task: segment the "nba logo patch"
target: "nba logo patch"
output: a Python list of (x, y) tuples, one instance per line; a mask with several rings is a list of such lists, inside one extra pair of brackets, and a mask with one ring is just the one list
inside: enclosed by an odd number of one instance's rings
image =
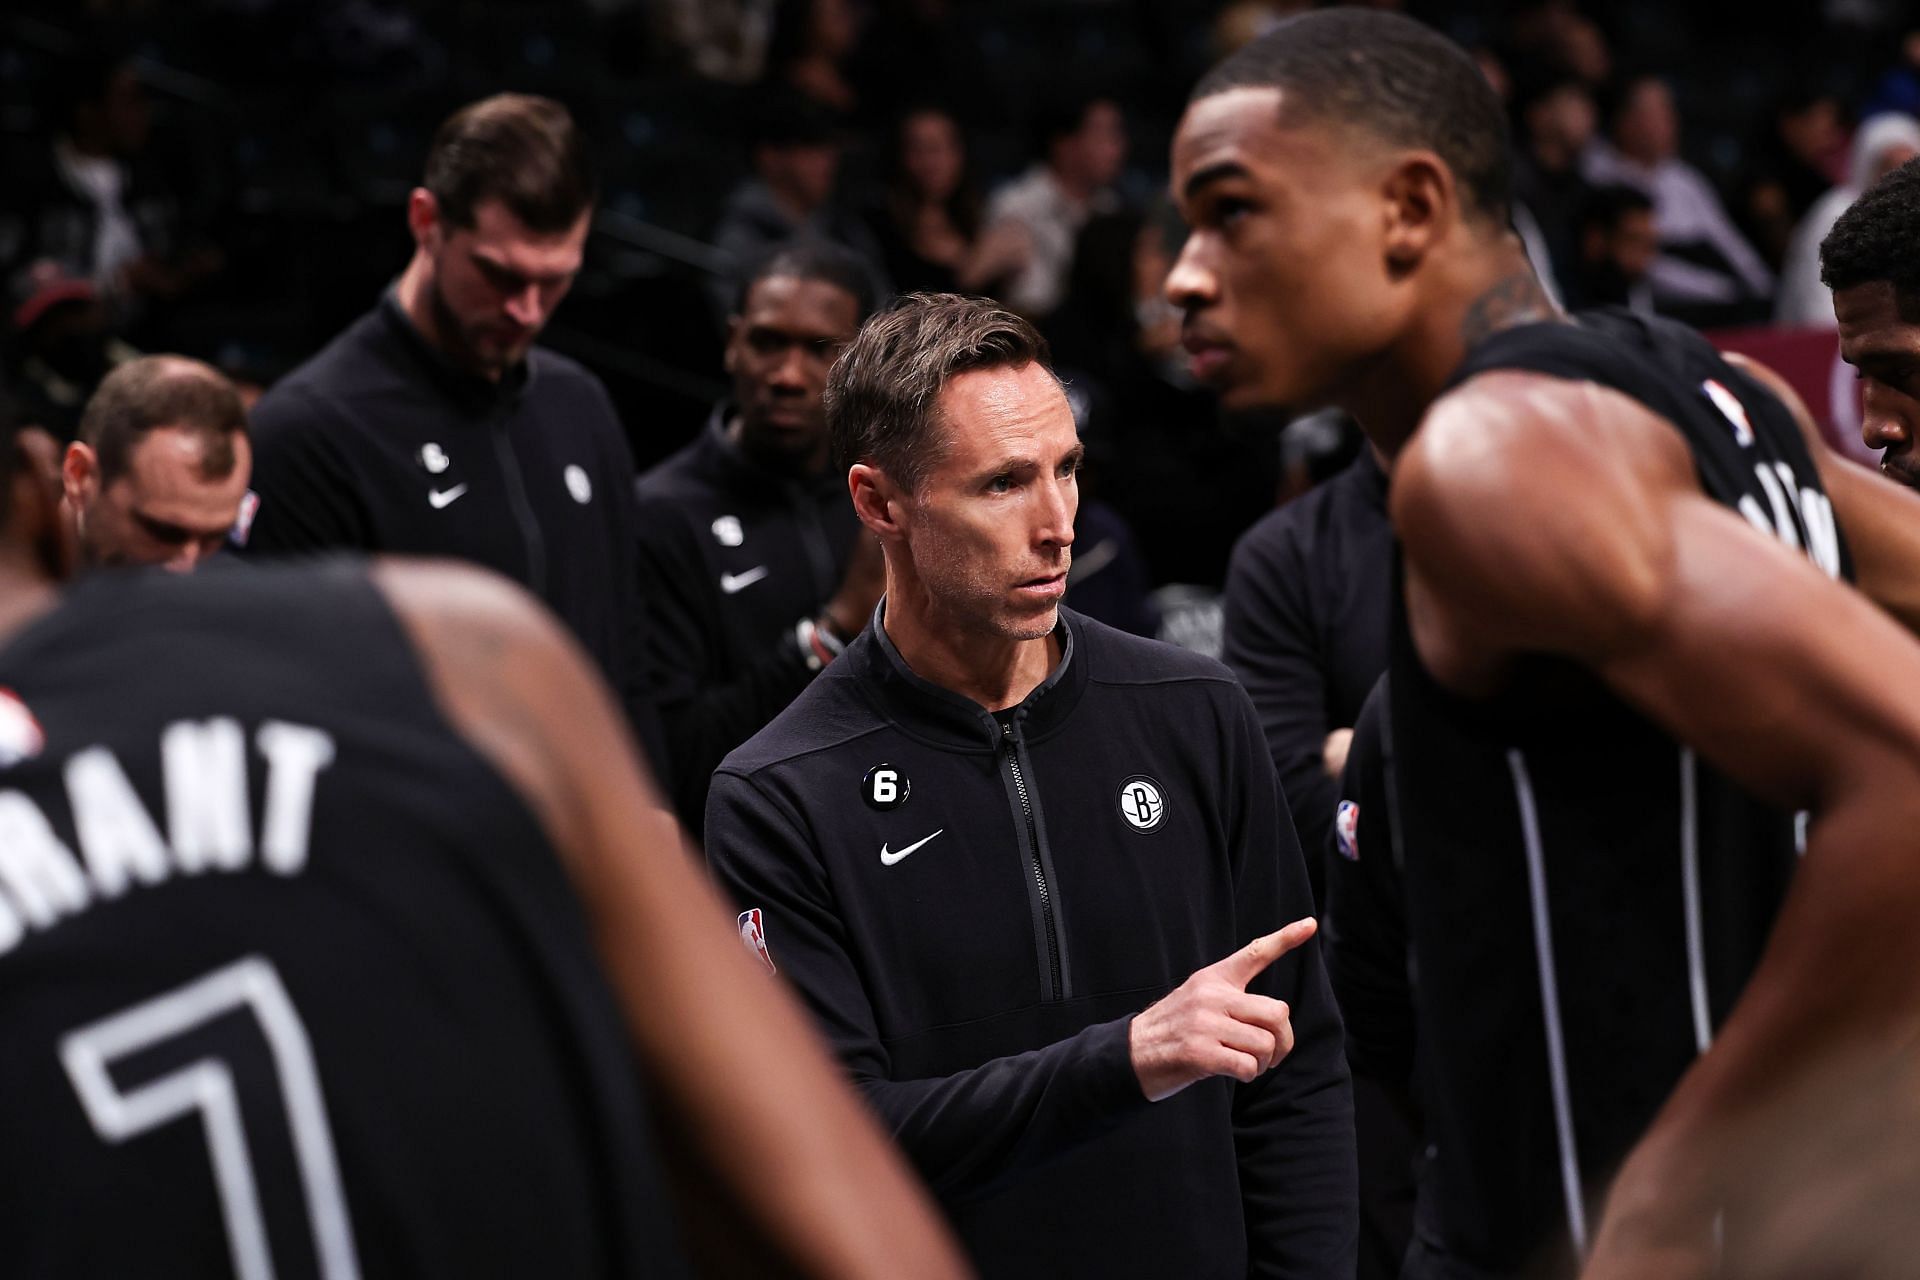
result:
[(1360, 809), (1355, 802), (1344, 800), (1337, 806), (1335, 826), (1336, 848), (1340, 855), (1350, 861), (1359, 861), (1357, 830)]
[(765, 936), (761, 909), (753, 908), (738, 914), (737, 923), (741, 937), (750, 952), (757, 956), (770, 975), (777, 972), (770, 955)]
[(235, 521), (229, 532), (229, 541), (237, 547), (246, 547), (253, 524), (260, 506), (260, 499), (257, 493), (249, 489), (244, 495), (238, 509)]
[(36, 718), (21, 700), (10, 689), (0, 688), (0, 768), (10, 767), (37, 756), (45, 746), (44, 733)]
[(1706, 380), (1702, 385), (1703, 391), (1732, 426), (1737, 442), (1743, 447), (1750, 447), (1755, 439), (1750, 420), (1742, 404), (1726, 387), (1714, 380)]

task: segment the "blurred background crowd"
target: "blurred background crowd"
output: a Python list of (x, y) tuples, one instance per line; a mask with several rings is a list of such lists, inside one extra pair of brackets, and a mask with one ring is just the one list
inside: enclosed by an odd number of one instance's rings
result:
[[(746, 271), (772, 247), (799, 235), (833, 239), (861, 256), (879, 297), (926, 288), (988, 293), (1035, 319), (1052, 342), (1091, 453), (1085, 488), (1144, 604), (1136, 626), (1212, 648), (1218, 591), (1235, 538), (1266, 510), (1343, 466), (1360, 446), (1349, 425), (1330, 418), (1228, 422), (1185, 374), (1177, 318), (1159, 291), (1183, 233), (1164, 196), (1168, 137), (1199, 71), (1301, 5), (1272, 0), (238, 0), (15, 1), (0, 20), (0, 275), (5, 285), (3, 394), (19, 416), (71, 435), (89, 392), (114, 364), (146, 350), (202, 356), (255, 393), (311, 354), (376, 299), (410, 249), (404, 209), (434, 127), (458, 105), (505, 88), (547, 94), (568, 104), (596, 150), (604, 188), (583, 274), (544, 338), (606, 382), (643, 470), (689, 442), (730, 387), (721, 363), (726, 319)], [(1920, 149), (1920, 20), (1894, 0), (1833, 0), (1761, 9), (1731, 0), (1633, 0), (1585, 9), (1567, 0), (1412, 0), (1400, 6), (1469, 46), (1513, 112), (1521, 237), (1567, 306), (1615, 304), (1676, 316), (1761, 350), (1801, 383), (1839, 439), (1848, 433), (1850, 383), (1828, 395), (1833, 321), (1814, 253), (1827, 226), (1866, 183)]]

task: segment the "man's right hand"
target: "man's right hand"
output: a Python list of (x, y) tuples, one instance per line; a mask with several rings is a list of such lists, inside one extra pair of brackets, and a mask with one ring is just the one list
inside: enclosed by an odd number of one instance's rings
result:
[(1228, 1076), (1247, 1084), (1283, 1060), (1295, 1044), (1287, 1003), (1245, 991), (1246, 985), (1277, 960), (1312, 937), (1318, 925), (1310, 916), (1255, 940), (1225, 958), (1192, 974), (1181, 986), (1133, 1018), (1128, 1032), (1133, 1067), (1148, 1101), (1158, 1102), (1194, 1083), (1215, 1076)]

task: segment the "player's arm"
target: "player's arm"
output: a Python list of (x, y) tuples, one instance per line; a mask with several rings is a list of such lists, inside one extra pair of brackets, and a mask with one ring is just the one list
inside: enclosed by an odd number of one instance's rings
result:
[[(1295, 1046), (1280, 1068), (1236, 1085), (1231, 1109), (1248, 1251), (1248, 1276), (1274, 1280), (1311, 1280), (1354, 1273), (1358, 1244), (1357, 1170), (1352, 1097), (1341, 1018), (1329, 983), (1323, 946), (1318, 936), (1283, 956), (1246, 984), (1248, 994), (1286, 1002)], [(1312, 899), (1304, 860), (1274, 769), (1265, 757), (1263, 735), (1254, 706), (1241, 688), (1228, 686), (1219, 784), (1233, 883), (1236, 934), (1261, 936), (1307, 908)]]
[(1320, 855), (1339, 799), (1336, 770), (1329, 769), (1330, 748), (1344, 756), (1347, 743), (1330, 737), (1349, 728), (1328, 723), (1328, 691), (1306, 596), (1305, 569), (1294, 535), (1281, 545), (1257, 532), (1241, 539), (1231, 557), (1223, 599), (1223, 660), (1236, 675), (1259, 711), (1267, 745), (1303, 847), (1318, 902), (1325, 877)]
[(655, 1095), (746, 1214), (745, 1230), (760, 1232), (800, 1274), (827, 1276), (960, 1276), (966, 1269), (924, 1193), (849, 1089), (792, 1002), (750, 963), (733, 926), (673, 818), (653, 791), (619, 712), (572, 638), (518, 589), (490, 575), (452, 566), (388, 562), (375, 575), (413, 637), (449, 720), (521, 791), (551, 837), (586, 906), (597, 944)]
[(1731, 353), (1725, 357), (1776, 395), (1792, 412), (1818, 468), (1822, 485), (1834, 507), (1836, 519), (1853, 558), (1856, 583), (1861, 591), (1890, 612), (1911, 630), (1920, 633), (1920, 494), (1842, 457), (1825, 441), (1804, 402), (1784, 379), (1761, 363)]
[[(1526, 651), (1564, 654), (1592, 668), (1616, 691), (1752, 791), (1813, 812), (1808, 851), (1757, 970), (1712, 1048), (1686, 1075), (1616, 1182), (1592, 1271), (1609, 1276), (1705, 1275), (1716, 1214), (1772, 1200), (1761, 1179), (1791, 1162), (1836, 1087), (1858, 1095), (1920, 1026), (1911, 974), (1920, 962), (1920, 878), (1911, 855), (1920, 806), (1920, 649), (1888, 615), (1700, 493), (1680, 433), (1623, 395), (1592, 385), (1506, 372), (1477, 378), (1437, 404), (1397, 471), (1392, 512), (1407, 549), (1413, 631), (1424, 661), (1441, 682), (1465, 693), (1490, 687), (1508, 661)], [(1819, 1170), (1795, 1167), (1795, 1182), (1819, 1183)]]
[(1338, 794), (1353, 803), (1351, 836), (1332, 832), (1326, 857), (1327, 891), (1323, 922), (1329, 978), (1345, 1024), (1348, 1058), (1355, 1075), (1381, 1084), (1403, 1111), (1412, 1116), (1415, 1031), (1404, 893), (1389, 795), (1389, 680), (1384, 674), (1371, 692), (1358, 718)]

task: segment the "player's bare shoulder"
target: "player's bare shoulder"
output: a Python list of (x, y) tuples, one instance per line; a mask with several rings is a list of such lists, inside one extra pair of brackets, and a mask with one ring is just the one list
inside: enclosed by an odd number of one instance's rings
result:
[(560, 623), (520, 586), (484, 569), (453, 561), (382, 557), (371, 564), (370, 575), (409, 636), (440, 709), (455, 729), (521, 793), (560, 848), (574, 846), (580, 814), (577, 779), (568, 763), (570, 736), (566, 730), (607, 698), (597, 687), (584, 653)]
[(1437, 400), (1396, 463), (1389, 508), (1408, 561), (1409, 598), (1423, 655), (1437, 659), (1446, 648), (1458, 667), (1463, 649), (1487, 655), (1533, 649), (1591, 657), (1641, 628), (1662, 608), (1674, 550), (1667, 506), (1675, 494), (1699, 492), (1687, 444), (1673, 426), (1631, 397), (1596, 383), (1528, 372), (1496, 371), (1477, 375)]

